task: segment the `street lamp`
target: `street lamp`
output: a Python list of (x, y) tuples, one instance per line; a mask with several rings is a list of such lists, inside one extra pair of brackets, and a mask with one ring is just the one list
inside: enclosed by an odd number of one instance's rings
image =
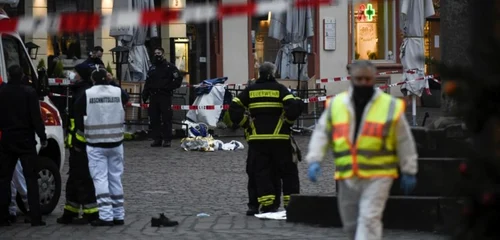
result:
[(300, 80), (302, 70), (300, 66), (306, 63), (307, 50), (306, 52), (302, 47), (297, 47), (292, 50), (293, 60), (292, 64), (298, 64), (298, 74), (297, 78), (298, 82), (297, 88), (297, 92), (299, 95), (300, 98), (301, 96), (300, 92), (301, 78)]
[(122, 76), (121, 77), (122, 71), (122, 65), (124, 64), (128, 64), (129, 53), (129, 49), (126, 47), (121, 46), (117, 46), (117, 47), (111, 49), (112, 57), (113, 64), (116, 64), (117, 73), (117, 77), (119, 82), (120, 87), (121, 86), (121, 82)]
[(27, 49), (31, 59), (34, 60), (37, 58), (38, 50), (41, 47), (31, 42), (25, 43), (25, 45)]

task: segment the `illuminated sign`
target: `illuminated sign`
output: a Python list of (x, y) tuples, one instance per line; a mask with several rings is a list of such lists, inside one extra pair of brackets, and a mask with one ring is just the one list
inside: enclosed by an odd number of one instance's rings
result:
[(372, 5), (373, 4), (367, 4), (367, 8), (364, 12), (365, 17), (366, 15), (367, 21), (373, 21), (373, 17), (375, 14), (375, 10)]
[(371, 3), (367, 3), (369, 4), (360, 4), (359, 8), (356, 14), (357, 16), (357, 20), (360, 21), (366, 21), (370, 22), (373, 21), (373, 17), (375, 16), (376, 12)]

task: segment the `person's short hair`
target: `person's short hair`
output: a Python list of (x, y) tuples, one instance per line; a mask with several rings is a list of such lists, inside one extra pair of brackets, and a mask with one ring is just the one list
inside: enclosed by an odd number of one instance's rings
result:
[(93, 48), (93, 52), (100, 52), (98, 51), (103, 52), (104, 52), (104, 49), (100, 46), (96, 46)]
[(24, 74), (23, 69), (18, 65), (13, 65), (7, 69), (8, 77), (8, 81), (13, 82), (21, 82)]
[(163, 55), (165, 52), (165, 50), (161, 47), (157, 47), (153, 50), (155, 51), (158, 50), (162, 52)]
[(374, 73), (375, 75), (377, 72), (377, 67), (371, 61), (367, 60), (357, 60), (351, 64), (347, 66), (348, 73), (351, 74), (354, 70), (363, 68), (367, 68), (371, 69)]
[(259, 70), (260, 76), (269, 76), (269, 75), (274, 77), (276, 69), (276, 65), (270, 62), (265, 62), (260, 65)]
[(100, 68), (92, 72), (91, 77), (91, 79), (95, 82), (106, 82), (107, 80), (107, 72), (104, 68)]

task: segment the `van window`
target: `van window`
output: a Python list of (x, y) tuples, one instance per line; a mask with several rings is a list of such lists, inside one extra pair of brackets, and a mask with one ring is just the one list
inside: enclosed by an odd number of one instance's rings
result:
[(14, 65), (18, 65), (23, 68), (26, 79), (26, 81), (29, 85), (34, 86), (33, 80), (36, 80), (36, 76), (29, 59), (22, 43), (17, 39), (11, 36), (3, 35), (2, 38), (2, 43), (5, 63), (7, 69)]

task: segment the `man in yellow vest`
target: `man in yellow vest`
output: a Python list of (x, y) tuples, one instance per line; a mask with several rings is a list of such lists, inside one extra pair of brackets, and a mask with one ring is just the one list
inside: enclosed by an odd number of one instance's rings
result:
[(394, 178), (398, 178), (398, 167), (401, 172), (401, 187), (406, 194), (413, 190), (416, 184), (417, 162), (417, 153), (413, 137), (405, 116), (405, 105), (403, 101), (374, 88), (376, 72), (376, 68), (370, 61), (357, 61), (352, 64), (350, 69), (352, 86), (349, 90), (338, 95), (328, 103), (312, 135), (306, 160), (309, 164), (308, 175), (311, 181), (316, 182), (320, 171), (320, 162), (324, 157), (326, 150), (330, 146), (333, 150), (335, 166), (335, 178), (338, 182), (338, 206), (344, 229), (350, 240), (378, 240), (382, 238), (382, 216)]

